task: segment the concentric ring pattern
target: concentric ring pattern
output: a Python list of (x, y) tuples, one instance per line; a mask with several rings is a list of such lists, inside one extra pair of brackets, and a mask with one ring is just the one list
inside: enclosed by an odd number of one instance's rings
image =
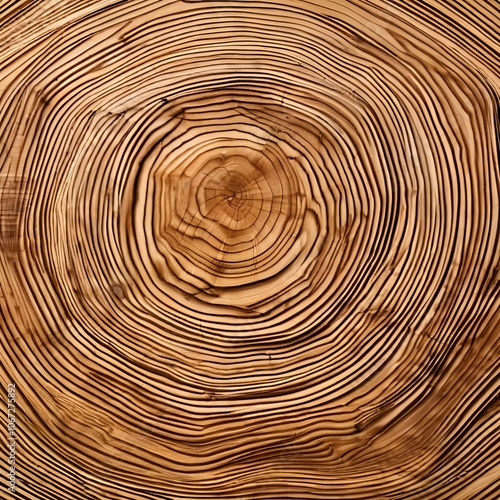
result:
[(0, 12), (0, 127), (0, 279), (2, 380), (17, 383), (17, 489), (22, 498), (51, 499), (395, 499), (494, 498), (500, 485), (498, 392), (500, 323), (499, 170), (500, 11), (496, 2), (243, 1), (64, 1), (23, 3)]

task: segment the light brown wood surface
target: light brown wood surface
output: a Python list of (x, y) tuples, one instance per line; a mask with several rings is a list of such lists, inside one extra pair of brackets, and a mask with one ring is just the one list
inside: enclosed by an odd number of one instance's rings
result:
[[(16, 383), (16, 498), (41, 500), (362, 499), (496, 499), (500, 485), (500, 291), (499, 200), (500, 178), (500, 7), (497, 1), (300, 0), (282, 1), (3, 1), (0, 7), (0, 350), (3, 410), (9, 382)], [(0, 498), (11, 498), (3, 483)]]

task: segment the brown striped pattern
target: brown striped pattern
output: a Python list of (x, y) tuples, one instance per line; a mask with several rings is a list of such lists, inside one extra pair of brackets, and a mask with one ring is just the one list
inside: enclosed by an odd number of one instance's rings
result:
[(17, 384), (17, 489), (20, 498), (60, 500), (113, 499), (422, 499), (495, 499), (500, 485), (500, 291), (500, 97), (500, 7), (496, 1), (419, 1), (317, 0), (263, 1), (115, 1), (21, 1), (0, 9), (0, 353), (2, 382)]

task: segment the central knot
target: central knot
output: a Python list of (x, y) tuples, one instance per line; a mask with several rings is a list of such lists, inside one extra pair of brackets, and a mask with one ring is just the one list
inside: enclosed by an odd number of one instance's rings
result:
[(228, 202), (229, 207), (236, 209), (242, 207), (246, 200), (246, 196), (245, 198), (242, 193), (245, 189), (244, 185), (242, 187), (235, 191), (233, 191), (231, 195), (226, 197), (226, 201)]
[(200, 196), (200, 210), (204, 217), (215, 221), (227, 227), (236, 228), (235, 224), (247, 217), (251, 213), (258, 214), (262, 198), (262, 194), (258, 183), (259, 171), (252, 162), (243, 157), (224, 157), (218, 160), (211, 160), (207, 166), (207, 174), (197, 189)]

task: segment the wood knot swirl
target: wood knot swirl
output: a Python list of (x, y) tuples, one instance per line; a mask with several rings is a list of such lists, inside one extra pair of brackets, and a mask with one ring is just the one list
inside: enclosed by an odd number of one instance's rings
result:
[(2, 381), (17, 384), (18, 471), (16, 483), (18, 497), (56, 500), (121, 499), (383, 499), (442, 500), (496, 499), (500, 476), (498, 400), (500, 311), (499, 7), (496, 1), (345, 0), (243, 1), (53, 1), (3, 2), (0, 12), (0, 353)]

